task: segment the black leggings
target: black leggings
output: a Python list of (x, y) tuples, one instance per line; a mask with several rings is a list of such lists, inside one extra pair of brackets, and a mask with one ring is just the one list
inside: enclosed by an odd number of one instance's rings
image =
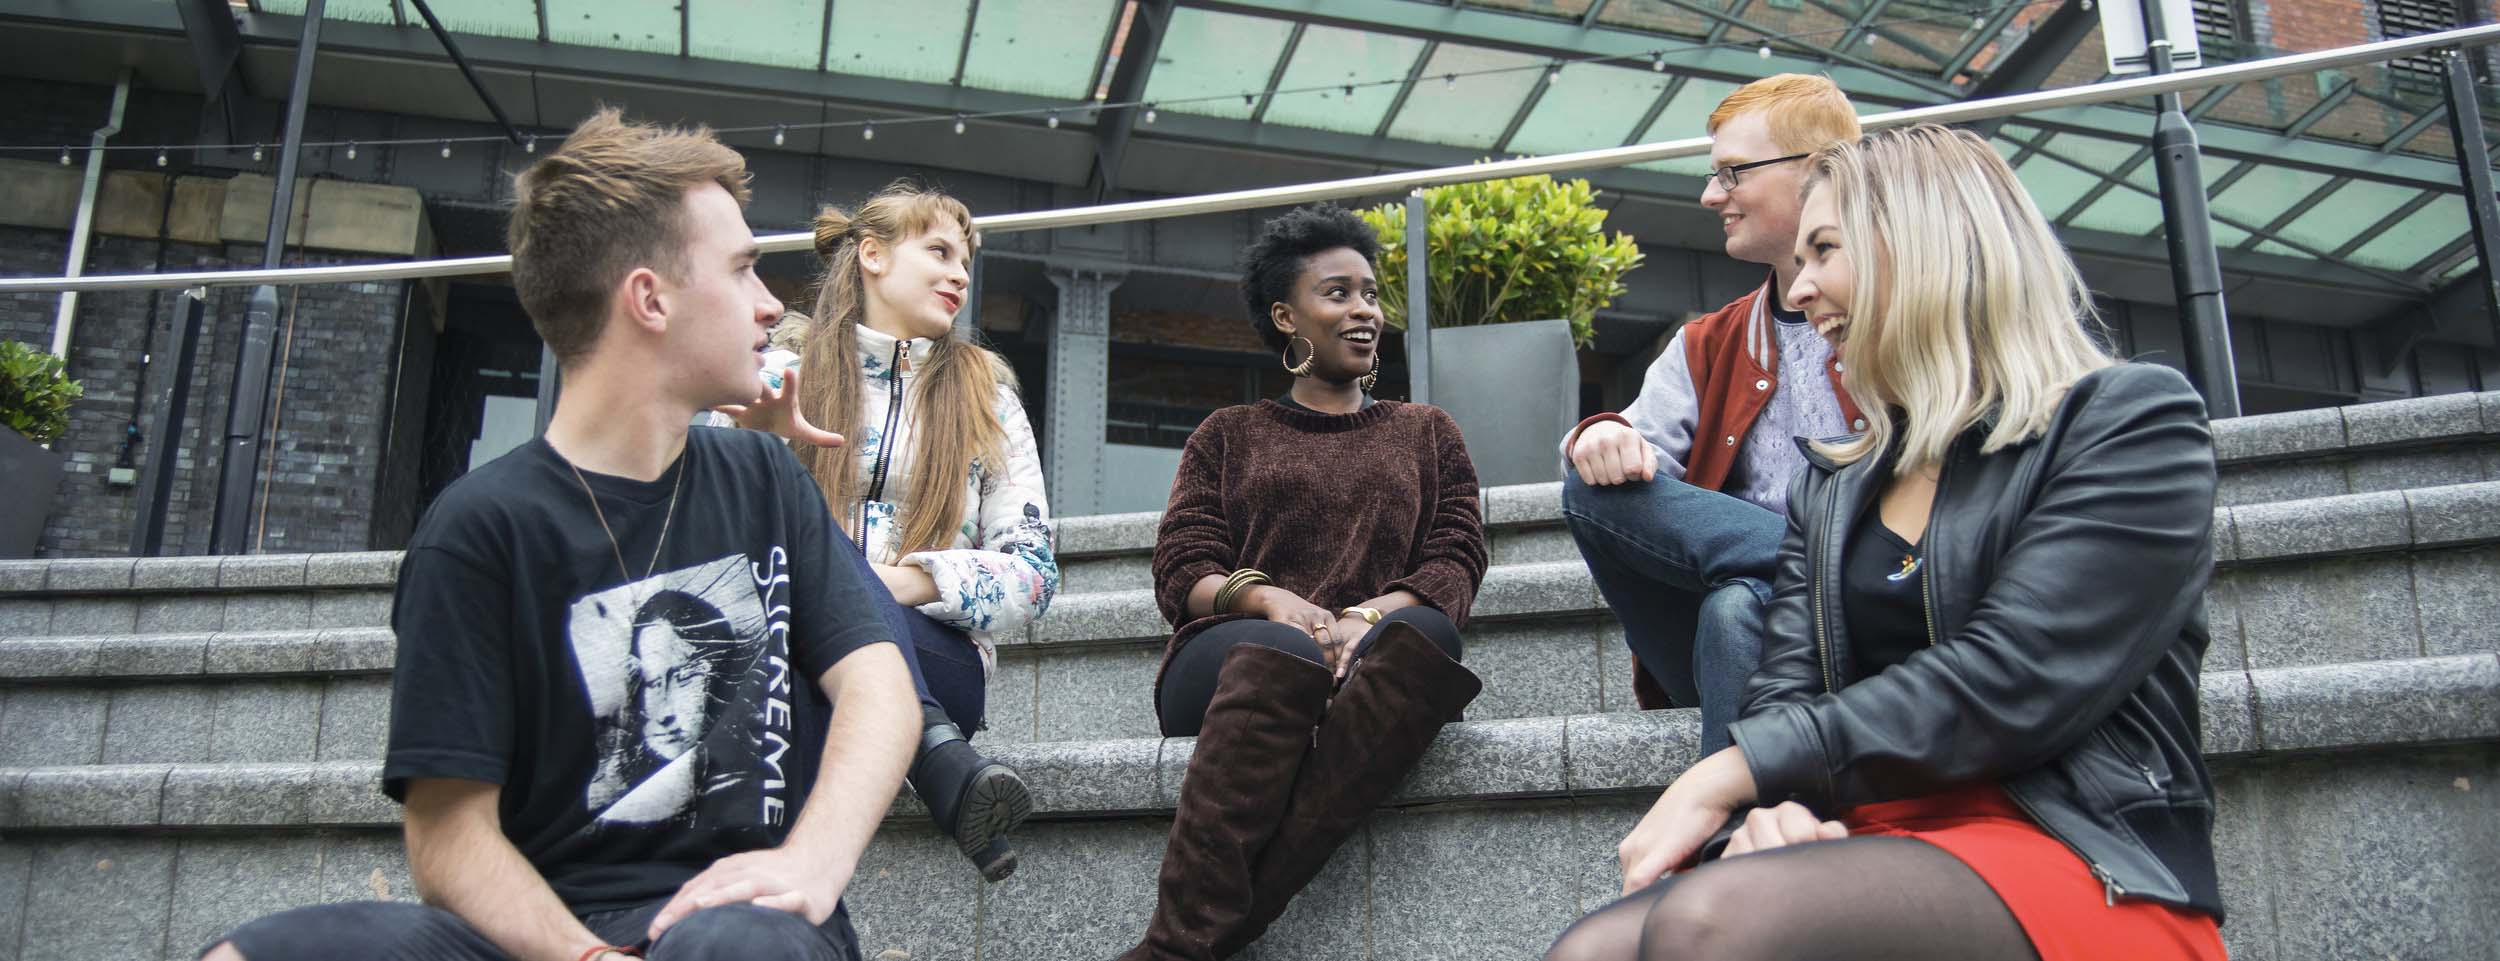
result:
[(1899, 837), (1868, 837), (1813, 842), (1723, 859), (1661, 881), (1586, 915), (1563, 933), (1545, 955), (1546, 961), (1737, 961), (1844, 957), (1863, 961), (1949, 957), (1979, 961), (2035, 961), (2036, 955), (2020, 924), (1984, 880), (1953, 855), (1924, 841)]
[[(1219, 672), (1233, 647), (1247, 643), (1277, 649), (1325, 666), (1326, 660), (1316, 641), (1303, 631), (1283, 623), (1259, 619), (1243, 619), (1218, 624), (1189, 639), (1173, 657), (1159, 684), (1160, 722), (1164, 737), (1196, 736), (1217, 685)], [(1445, 614), (1428, 606), (1414, 605), (1389, 613), (1356, 644), (1355, 654), (1361, 657), (1389, 623), (1406, 623), (1422, 632), (1451, 660), (1462, 660), (1462, 645), (1456, 626)]]

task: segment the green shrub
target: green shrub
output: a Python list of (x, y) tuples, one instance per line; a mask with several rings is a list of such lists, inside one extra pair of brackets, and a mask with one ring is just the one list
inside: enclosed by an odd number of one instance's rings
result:
[(0, 340), (0, 426), (17, 432), (40, 444), (48, 444), (68, 428), (70, 404), (83, 395), (83, 387), (66, 376), (61, 358), (19, 342)]
[[(1561, 318), (1569, 322), (1575, 341), (1584, 347), (1594, 339), (1594, 314), (1626, 290), (1620, 279), (1643, 260), (1631, 235), (1604, 231), (1605, 211), (1594, 205), (1596, 193), (1584, 179), (1558, 182), (1547, 174), (1434, 187), (1426, 189), (1430, 324), (1436, 328)], [(1404, 330), (1407, 288), (1406, 205), (1401, 201), (1360, 212), (1379, 233), (1384, 251), (1377, 269), (1388, 323)]]

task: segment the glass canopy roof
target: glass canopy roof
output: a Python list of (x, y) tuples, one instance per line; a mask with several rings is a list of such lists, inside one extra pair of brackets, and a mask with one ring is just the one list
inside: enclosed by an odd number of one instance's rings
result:
[[(1830, 73), (1870, 112), (1962, 98), (1995, 70), (2046, 54), (2025, 44), (2063, 0), (1258, 0), (1178, 0), (1136, 95), (1196, 124), (1190, 136), (1229, 136), (1340, 154), (1364, 144), (1416, 144), (1488, 155), (1543, 154), (1698, 136), (1709, 110), (1739, 82), (1783, 69)], [(2188, 95), (2203, 143), (2217, 239), (2223, 249), (2336, 264), (2395, 287), (2426, 290), (2472, 261), (2440, 92), (2420, 72), (2375, 65)], [(924, 0), (903, 18), (892, 5), (851, 0), (430, 0), (448, 30), (463, 34), (750, 64), (1032, 98), (1036, 106), (1075, 106), (1113, 92), (1134, 0)], [(2140, 107), (2108, 105), (2020, 119), (1999, 128), (1996, 140), (2042, 207), (2081, 248), (2103, 243), (2133, 253), (2162, 229), (2154, 171), (2144, 144), (2152, 116)], [(338, 20), (425, 29), (408, 0), (331, 0), (327, 15)], [(1690, 157), (1624, 172), (1669, 197), (1697, 195), (1707, 161)], [(2099, 80), (2103, 56), (2096, 28), (2051, 71), (2048, 87)], [(2268, 56), (2277, 52), (2240, 41), (2205, 51), (2211, 63)], [(300, 15), (304, 0), (250, 0), (258, 11)]]

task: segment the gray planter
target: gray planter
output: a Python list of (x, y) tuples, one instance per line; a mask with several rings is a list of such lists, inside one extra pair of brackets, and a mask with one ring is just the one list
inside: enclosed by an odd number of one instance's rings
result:
[(8, 428), (0, 427), (0, 504), (7, 507), (0, 509), (0, 558), (32, 558), (52, 508), (63, 473), (64, 456), (39, 445)]
[(1431, 330), (1431, 402), (1449, 412), (1462, 431), (1482, 487), (1560, 480), (1559, 442), (1577, 420), (1580, 375), (1568, 321), (1547, 320)]

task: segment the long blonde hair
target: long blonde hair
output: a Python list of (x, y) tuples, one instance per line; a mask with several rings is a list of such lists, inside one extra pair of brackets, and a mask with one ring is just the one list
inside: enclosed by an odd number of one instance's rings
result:
[(1850, 253), (1853, 292), (1842, 385), (1861, 408), (1868, 428), (1854, 439), (1816, 447), (1833, 459), (1849, 463), (1901, 444), (1895, 474), (1942, 463), (1953, 438), (1976, 424), (1992, 420), (1981, 451), (1990, 452), (2039, 436), (2076, 379), (2116, 362), (2094, 336), (2104, 330), (2080, 273), (2010, 168), (1984, 140), (1965, 131), (1923, 123), (1824, 148), (1811, 158), (1801, 193), (1830, 189), (1843, 245)]
[[(949, 195), (899, 181), (876, 193), (851, 213), (826, 205), (814, 221), (815, 249), (823, 265), (813, 317), (799, 352), (803, 372), (798, 408), (811, 422), (855, 441), (861, 437), (865, 380), (859, 359), (858, 327), (867, 320), (859, 243), (873, 239), (888, 251), (935, 227), (950, 223), (961, 227), (967, 244), (975, 250), (980, 240), (967, 207)], [(931, 355), (913, 380), (912, 416), (917, 429), (911, 484), (901, 501), (904, 525), (884, 563), (893, 563), (905, 554), (946, 547), (966, 514), (965, 480), (977, 462), (986, 470), (1000, 470), (1005, 432), (995, 410), (1000, 384), (1013, 384), (1012, 371), (1000, 357), (974, 342), (963, 325), (934, 343)], [(846, 505), (861, 495), (856, 453), (850, 446), (828, 450), (800, 444), (799, 455), (846, 529), (857, 539), (866, 532), (854, 529)]]

